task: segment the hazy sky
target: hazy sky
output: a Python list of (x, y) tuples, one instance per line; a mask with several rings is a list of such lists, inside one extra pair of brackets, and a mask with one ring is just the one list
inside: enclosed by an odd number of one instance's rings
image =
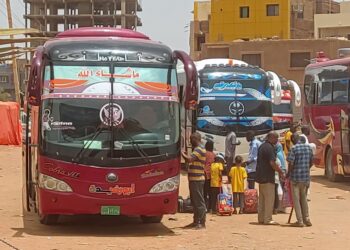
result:
[[(193, 9), (193, 4), (194, 0), (138, 0), (142, 3), (143, 11), (139, 15), (142, 20), (143, 26), (138, 28), (138, 30), (148, 35), (154, 40), (160, 41), (174, 49), (181, 49), (189, 52), (189, 27), (184, 27), (188, 25), (193, 17), (191, 13)], [(24, 7), (23, 0), (10, 0), (12, 6), (14, 27), (24, 27), (24, 18), (23, 20)], [(0, 0), (0, 28), (6, 28), (8, 24), (7, 24), (5, 0)]]
[(174, 49), (181, 49), (189, 52), (189, 27), (185, 29), (185, 26), (189, 25), (190, 21), (193, 17), (192, 11), (193, 9), (193, 0), (142, 0), (143, 11), (139, 14), (142, 20), (143, 26), (139, 28), (139, 31), (143, 32), (150, 36), (154, 40), (160, 41), (168, 45)]
[[(143, 26), (138, 28), (138, 31), (145, 33), (154, 40), (160, 41), (174, 49), (181, 49), (189, 52), (189, 28), (185, 28), (193, 17), (191, 13), (193, 9), (193, 0), (141, 0), (143, 11), (139, 15), (141, 18)], [(23, 20), (24, 7), (23, 0), (10, 0), (12, 6), (14, 27), (24, 27), (24, 18)], [(7, 28), (7, 21), (5, 0), (0, 0), (0, 28)]]

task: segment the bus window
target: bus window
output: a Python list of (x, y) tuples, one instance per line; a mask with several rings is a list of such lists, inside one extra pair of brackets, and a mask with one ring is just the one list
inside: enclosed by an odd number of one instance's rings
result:
[(348, 101), (348, 94), (349, 80), (347, 79), (345, 80), (340, 80), (333, 82), (333, 103), (347, 103)]
[(315, 94), (315, 83), (314, 83), (311, 75), (306, 75), (305, 77), (304, 84), (304, 91), (306, 98), (307, 102), (310, 104), (314, 104)]
[(321, 82), (320, 84), (319, 82), (319, 86), (318, 99), (318, 104), (330, 104), (332, 101), (332, 83), (330, 82)]

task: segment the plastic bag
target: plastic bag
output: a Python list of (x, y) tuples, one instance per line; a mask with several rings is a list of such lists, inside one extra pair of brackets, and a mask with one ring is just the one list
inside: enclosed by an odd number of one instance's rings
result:
[(232, 195), (232, 188), (231, 184), (222, 184), (222, 193), (226, 195)]
[(278, 186), (278, 187), (277, 191), (279, 200), (282, 200), (283, 196), (283, 192), (284, 194), (283, 189), (281, 184), (279, 181)]

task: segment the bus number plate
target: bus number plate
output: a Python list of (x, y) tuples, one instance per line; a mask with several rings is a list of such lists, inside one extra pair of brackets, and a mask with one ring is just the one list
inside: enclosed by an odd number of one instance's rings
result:
[(120, 206), (101, 206), (101, 215), (120, 215)]

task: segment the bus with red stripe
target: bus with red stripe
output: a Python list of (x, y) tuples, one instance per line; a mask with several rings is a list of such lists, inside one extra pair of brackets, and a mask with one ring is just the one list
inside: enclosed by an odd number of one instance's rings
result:
[(350, 177), (350, 148), (349, 119), (350, 107), (349, 103), (350, 71), (350, 49), (339, 49), (339, 58), (331, 60), (325, 57), (322, 52), (318, 53), (318, 57), (311, 62), (305, 69), (304, 88), (304, 93), (303, 97), (304, 101), (303, 118), (303, 122), (310, 127), (310, 134), (308, 137), (310, 143), (316, 144), (316, 151), (314, 155), (314, 162), (315, 166), (325, 169), (325, 175), (332, 181), (337, 181), (341, 180), (345, 177)]
[[(167, 46), (152, 40), (143, 34), (129, 30), (110, 28), (81, 28), (63, 32), (36, 49), (31, 65), (26, 97), (25, 111), (27, 115), (25, 138), (23, 148), (23, 202), (25, 210), (36, 212), (42, 224), (56, 224), (60, 215), (92, 214), (138, 216), (146, 223), (160, 222), (163, 215), (176, 213), (180, 178), (180, 105), (188, 110), (196, 108), (198, 93), (196, 67), (188, 55), (181, 51), (173, 51)], [(176, 65), (179, 60), (184, 65), (186, 85), (181, 90), (177, 82)]]

